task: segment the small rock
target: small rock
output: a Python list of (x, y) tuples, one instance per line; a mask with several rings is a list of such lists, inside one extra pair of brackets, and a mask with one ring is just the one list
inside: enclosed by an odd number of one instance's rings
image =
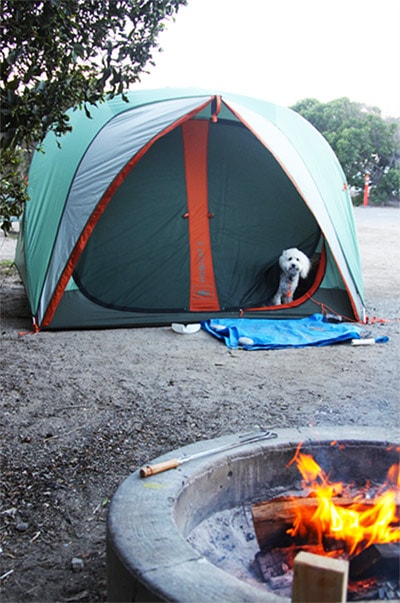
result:
[(23, 521), (19, 522), (15, 525), (15, 529), (20, 532), (23, 532), (27, 530), (29, 526), (30, 525), (26, 522), (21, 522)]
[(75, 572), (79, 572), (83, 570), (84, 568), (84, 563), (82, 559), (80, 558), (74, 557), (71, 562), (71, 566), (73, 571)]

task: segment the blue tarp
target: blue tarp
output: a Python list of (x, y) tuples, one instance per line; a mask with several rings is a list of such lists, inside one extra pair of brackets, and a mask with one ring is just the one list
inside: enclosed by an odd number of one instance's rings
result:
[(226, 345), (232, 349), (241, 348), (247, 350), (293, 348), (311, 346), (323, 346), (348, 340), (360, 338), (361, 327), (353, 323), (330, 323), (320, 314), (316, 314), (302, 319), (277, 320), (240, 318), (236, 319), (212, 319), (201, 323), (202, 328), (218, 338), (225, 341)]

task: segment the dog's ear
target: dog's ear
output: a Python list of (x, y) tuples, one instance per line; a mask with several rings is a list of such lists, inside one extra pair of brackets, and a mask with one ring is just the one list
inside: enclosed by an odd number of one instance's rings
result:
[(303, 253), (301, 258), (302, 262), (302, 267), (300, 273), (301, 278), (305, 279), (307, 276), (310, 270), (311, 266), (311, 262), (309, 258), (304, 254)]
[(284, 270), (285, 266), (286, 254), (286, 250), (283, 250), (279, 258), (279, 265), (282, 270)]

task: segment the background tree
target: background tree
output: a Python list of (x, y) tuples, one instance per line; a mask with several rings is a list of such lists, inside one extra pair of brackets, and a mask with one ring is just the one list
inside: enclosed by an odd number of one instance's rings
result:
[(181, 5), (186, 5), (186, 0), (32, 0), (26, 3), (20, 0), (1, 0), (0, 93), (1, 113), (2, 183), (0, 194), (0, 213), (5, 231), (9, 228), (11, 215), (19, 215), (27, 195), (21, 172), (23, 168), (21, 150), (32, 150), (33, 146), (41, 142), (49, 130), (61, 135), (71, 129), (67, 112), (69, 108), (82, 107), (90, 118), (90, 107), (104, 100), (106, 96), (122, 95), (131, 85), (139, 80), (147, 65), (153, 64), (152, 53), (158, 47), (157, 38), (168, 18), (173, 17)]
[(400, 199), (400, 137), (399, 120), (382, 118), (380, 109), (349, 101), (349, 98), (341, 98), (327, 103), (322, 103), (315, 99), (305, 99), (296, 103), (292, 108), (303, 116), (319, 130), (331, 145), (337, 156), (342, 166), (348, 181), (355, 191), (360, 191), (359, 198), (361, 198), (366, 171), (370, 174), (371, 190), (370, 200), (374, 203), (384, 203), (393, 198)]

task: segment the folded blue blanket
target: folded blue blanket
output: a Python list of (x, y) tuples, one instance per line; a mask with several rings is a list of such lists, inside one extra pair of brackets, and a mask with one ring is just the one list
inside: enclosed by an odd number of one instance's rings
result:
[(268, 319), (250, 319), (246, 318), (232, 319), (212, 319), (201, 323), (202, 328), (214, 336), (224, 341), (229, 348), (234, 349), (242, 348), (246, 350), (269, 349), (278, 349), (292, 347), (323, 346), (352, 339), (360, 339), (361, 328), (353, 323), (328, 323), (320, 313), (301, 319), (284, 319), (280, 320)]

